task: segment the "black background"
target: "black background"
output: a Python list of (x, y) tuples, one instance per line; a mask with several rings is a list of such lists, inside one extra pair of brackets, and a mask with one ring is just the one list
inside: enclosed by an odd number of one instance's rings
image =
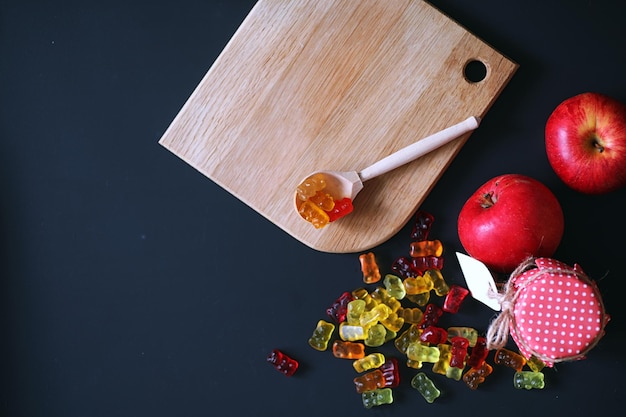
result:
[[(456, 231), (456, 218), (464, 202), (479, 185), (501, 173), (521, 173), (540, 180), (552, 189), (563, 205), (567, 230), (555, 258), (571, 264), (577, 262), (599, 282), (611, 320), (605, 337), (584, 361), (562, 364), (546, 372), (546, 389), (529, 391), (513, 389), (511, 370), (499, 367), (477, 391), (425, 369), (443, 393), (434, 404), (428, 404), (408, 384), (415, 370), (403, 367), (403, 382), (392, 405), (365, 410), (351, 380), (356, 376), (351, 364), (310, 348), (306, 343), (318, 321), (338, 295), (362, 285), (357, 254), (322, 254), (302, 245), (156, 143), (173, 118), (255, 3), (251, 0), (103, 1), (49, 1), (5, 0), (0, 3), (0, 237), (2, 244), (0, 286), (0, 414), (4, 416), (189, 416), (222, 415), (464, 415), (580, 415), (622, 409), (626, 369), (624, 319), (624, 190), (603, 196), (584, 196), (565, 187), (548, 165), (542, 134), (546, 119), (559, 101), (585, 91), (598, 91), (626, 101), (625, 2), (592, 0), (494, 1), (433, 0), (434, 5), (521, 66), (477, 130), (421, 207), (437, 217), (430, 235), (446, 245), (444, 274), (449, 283), (464, 283), (453, 252), (462, 251)], [(470, 325), (484, 331), (494, 313), (472, 299), (443, 324)], [(394, 237), (374, 250), (385, 274), (394, 259), (408, 252), (410, 223)], [(300, 361), (300, 371), (290, 379), (282, 376), (264, 361), (267, 353), (277, 347)], [(404, 359), (389, 344), (381, 351)]]

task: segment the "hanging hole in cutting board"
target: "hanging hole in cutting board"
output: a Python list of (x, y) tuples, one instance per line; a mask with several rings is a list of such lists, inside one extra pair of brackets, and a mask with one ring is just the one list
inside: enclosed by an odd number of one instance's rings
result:
[(487, 66), (479, 60), (473, 59), (466, 63), (464, 70), (464, 75), (467, 81), (473, 83), (477, 83), (484, 80), (487, 75)]

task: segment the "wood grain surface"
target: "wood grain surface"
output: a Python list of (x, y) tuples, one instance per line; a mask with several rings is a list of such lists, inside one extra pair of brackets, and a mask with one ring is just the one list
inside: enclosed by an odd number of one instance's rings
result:
[[(423, 0), (259, 0), (161, 138), (160, 143), (176, 155), (305, 245), (320, 251), (341, 253), (365, 251), (387, 240), (403, 227), (417, 209), (468, 138), (468, 134), (417, 160), (365, 183), (365, 188), (355, 199), (353, 213), (319, 230), (302, 219), (294, 210), (294, 191), (299, 182), (311, 172), (322, 169), (342, 171), (359, 170), (413, 142), (473, 115), (483, 118), (518, 66)], [(486, 77), (477, 83), (466, 79), (465, 68), (470, 61), (479, 61), (486, 66)]]

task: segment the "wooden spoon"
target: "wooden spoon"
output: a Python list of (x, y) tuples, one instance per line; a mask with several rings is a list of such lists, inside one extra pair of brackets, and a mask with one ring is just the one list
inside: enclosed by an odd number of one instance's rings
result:
[[(472, 116), (461, 122), (431, 135), (405, 147), (360, 171), (319, 171), (311, 174), (305, 178), (303, 182), (317, 174), (322, 174), (326, 183), (324, 190), (336, 200), (347, 197), (353, 200), (363, 188), (363, 182), (383, 174), (414, 160), (440, 147), (464, 134), (477, 128), (480, 122), (480, 118)], [(300, 209), (299, 205), (302, 201), (296, 193), (296, 210)]]

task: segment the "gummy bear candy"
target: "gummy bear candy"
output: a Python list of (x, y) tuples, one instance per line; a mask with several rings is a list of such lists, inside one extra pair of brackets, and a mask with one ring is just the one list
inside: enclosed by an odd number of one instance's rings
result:
[(420, 341), (435, 345), (441, 344), (447, 342), (448, 333), (445, 329), (435, 326), (429, 326), (425, 328), (420, 336)]
[(433, 403), (440, 395), (440, 391), (436, 387), (431, 379), (424, 373), (420, 372), (412, 378), (411, 382), (411, 386), (419, 392), (425, 399), (429, 403)]
[(416, 276), (412, 277), (408, 277), (404, 279), (403, 283), (405, 287), (405, 291), (407, 295), (414, 295), (419, 294), (426, 293), (433, 289), (434, 285), (432, 280), (427, 276)]
[(339, 200), (335, 200), (333, 209), (326, 212), (329, 217), (329, 222), (332, 222), (351, 213), (353, 210), (353, 204), (350, 198), (346, 197)]
[(425, 256), (415, 257), (411, 258), (410, 263), (410, 268), (416, 275), (421, 275), (429, 269), (433, 269), (442, 270), (444, 263), (444, 257), (430, 256)]
[(298, 212), (302, 218), (309, 222), (317, 229), (323, 228), (325, 226), (329, 223), (330, 219), (327, 213), (322, 209), (311, 201), (307, 200), (307, 201), (302, 202), (298, 210)]
[(494, 362), (499, 365), (503, 365), (509, 367), (518, 371), (522, 371), (522, 369), (526, 363), (526, 359), (521, 355), (505, 348), (501, 348), (496, 351), (494, 358)]
[(406, 354), (409, 359), (420, 362), (425, 362), (434, 363), (438, 362), (440, 356), (440, 352), (437, 346), (429, 346), (425, 344), (418, 342), (414, 342), (408, 345)]
[(469, 294), (469, 290), (465, 288), (458, 285), (453, 285), (449, 287), (449, 291), (444, 301), (443, 307), (443, 311), (454, 314), (457, 313), (465, 297)]
[(449, 287), (444, 279), (442, 274), (440, 270), (434, 269), (430, 269), (424, 272), (423, 276), (431, 279), (433, 283), (433, 288), (436, 294), (441, 297), (447, 295), (449, 291)]
[(411, 261), (406, 257), (399, 257), (392, 263), (391, 270), (395, 273), (402, 278), (406, 278), (422, 274), (415, 273), (411, 266)]
[(368, 284), (376, 283), (381, 280), (381, 276), (377, 262), (374, 253), (370, 252), (365, 254), (360, 254), (359, 259), (363, 276), (363, 281)]
[(398, 300), (402, 300), (406, 294), (406, 290), (402, 280), (400, 277), (391, 274), (387, 274), (384, 279), (383, 282), (388, 295)]
[(366, 302), (361, 299), (356, 299), (350, 302), (349, 302), (347, 306), (346, 321), (349, 325), (360, 325), (360, 316), (364, 313), (366, 306)]
[(291, 376), (295, 373), (298, 368), (299, 364), (298, 362), (281, 351), (275, 348), (267, 357), (267, 361), (275, 367), (275, 369), (287, 376)]
[(345, 341), (349, 341), (364, 340), (366, 337), (366, 330), (362, 326), (358, 325), (352, 325), (345, 323), (347, 322), (342, 322), (339, 326), (339, 335), (341, 339)]
[(385, 343), (387, 330), (382, 324), (378, 323), (368, 328), (367, 335), (364, 341), (364, 344), (369, 347), (376, 347), (381, 346)]
[(385, 361), (385, 356), (381, 353), (376, 352), (368, 355), (361, 359), (356, 360), (353, 362), (353, 366), (356, 371), (361, 373), (372, 369), (380, 367)]
[(327, 308), (326, 312), (329, 317), (336, 323), (340, 323), (346, 320), (347, 308), (349, 302), (354, 300), (353, 295), (349, 292), (343, 292), (340, 296), (331, 306)]
[(449, 366), (446, 371), (446, 377), (458, 381), (462, 378), (463, 372), (463, 367), (457, 367)]
[(425, 327), (436, 325), (443, 313), (442, 309), (436, 305), (431, 303), (427, 305), (423, 315), (422, 321), (417, 325), (422, 329), (427, 328)]
[(483, 362), (480, 367), (476, 368), (472, 368), (467, 371), (463, 376), (463, 380), (469, 388), (474, 390), (478, 388), (479, 385), (483, 383), (486, 377), (492, 373), (492, 366), (485, 362)]
[(391, 388), (381, 388), (370, 391), (362, 392), (362, 400), (364, 407), (368, 409), (377, 406), (393, 403), (393, 396)]
[(378, 369), (370, 372), (368, 372), (353, 379), (357, 393), (362, 393), (366, 391), (371, 391), (376, 389), (385, 387), (385, 379), (382, 372)]
[(398, 310), (398, 315), (403, 318), (405, 322), (415, 324), (419, 324), (423, 319), (423, 311), (419, 308), (415, 307), (411, 308), (407, 306), (406, 308), (402, 308)]
[(443, 253), (443, 244), (438, 240), (426, 240), (422, 241), (415, 241), (410, 244), (410, 257), (416, 257), (433, 256), (440, 257)]
[(310, 346), (317, 350), (321, 351), (325, 351), (327, 348), (333, 332), (335, 328), (334, 324), (327, 322), (323, 320), (319, 320), (317, 325), (311, 337), (308, 342)]
[(419, 337), (420, 337), (422, 330), (417, 327), (417, 325), (413, 324), (406, 329), (402, 334), (395, 339), (394, 344), (395, 346), (401, 353), (406, 354), (408, 348), (411, 343), (420, 341)]
[(462, 369), (465, 365), (465, 362), (469, 345), (469, 341), (464, 337), (456, 336), (451, 339), (451, 351), (450, 366), (453, 367)]
[(387, 358), (385, 362), (378, 368), (382, 373), (384, 377), (385, 381), (385, 387), (393, 388), (399, 386), (400, 380), (400, 375), (398, 362), (396, 358)]
[(540, 372), (530, 371), (517, 371), (514, 375), (514, 387), (518, 389), (524, 389), (528, 390), (533, 389), (543, 389), (545, 385), (544, 378), (544, 374)]
[(539, 372), (546, 366), (545, 362), (535, 356), (531, 356), (527, 361), (526, 363), (532, 371)]
[(323, 211), (327, 212), (333, 209), (335, 205), (335, 203), (331, 195), (322, 191), (317, 191), (316, 194), (310, 197), (309, 201), (321, 208)]
[(302, 201), (305, 201), (316, 194), (317, 192), (322, 190), (326, 188), (326, 182), (325, 177), (322, 173), (318, 173), (311, 176), (306, 179), (298, 186), (296, 190), (298, 198)]
[(467, 361), (467, 365), (473, 368), (477, 369), (481, 367), (490, 352), (487, 348), (487, 343), (485, 337), (478, 337), (476, 342)]
[(443, 375), (447, 375), (447, 371), (450, 365), (451, 349), (449, 344), (440, 344), (437, 346), (440, 352), (439, 360), (435, 363), (434, 363), (432, 368), (433, 372)]
[(339, 340), (335, 340), (332, 347), (334, 357), (344, 359), (349, 359), (354, 360), (363, 358), (365, 355), (365, 347), (363, 343), (345, 341)]
[(427, 240), (430, 231), (434, 220), (434, 216), (427, 212), (419, 210), (415, 215), (414, 225), (413, 226), (410, 234), (410, 238), (415, 241), (422, 241)]

